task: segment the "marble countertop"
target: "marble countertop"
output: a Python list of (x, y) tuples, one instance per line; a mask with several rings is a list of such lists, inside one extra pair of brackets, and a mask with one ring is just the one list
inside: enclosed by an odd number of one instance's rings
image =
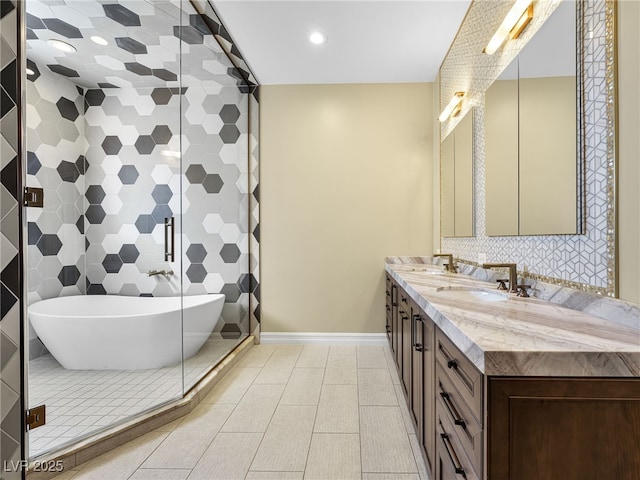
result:
[(496, 284), (463, 274), (435, 274), (431, 272), (442, 272), (442, 267), (423, 263), (396, 263), (392, 257), (385, 265), (386, 271), (433, 320), (436, 324), (475, 365), (485, 375), (612, 377), (640, 377), (640, 329), (635, 326), (608, 320), (537, 298), (521, 298), (511, 293), (506, 301), (486, 302), (460, 299), (437, 289), (443, 287), (479, 288), (497, 292)]

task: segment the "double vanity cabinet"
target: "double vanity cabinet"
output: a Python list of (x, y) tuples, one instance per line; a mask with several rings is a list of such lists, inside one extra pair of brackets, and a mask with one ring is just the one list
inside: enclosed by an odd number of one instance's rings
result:
[[(533, 298), (522, 299), (504, 294), (504, 301), (481, 301), (482, 295), (491, 296), (492, 285), (464, 275), (442, 273), (437, 266), (386, 265), (386, 332), (429, 474), (437, 480), (610, 480), (640, 480), (640, 331)], [(462, 291), (481, 292), (476, 303), (471, 295), (450, 295)], [(554, 331), (554, 320), (566, 323)]]

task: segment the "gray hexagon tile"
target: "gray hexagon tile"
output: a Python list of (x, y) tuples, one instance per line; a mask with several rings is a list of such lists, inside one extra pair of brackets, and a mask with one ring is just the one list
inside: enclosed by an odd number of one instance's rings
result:
[[(28, 209), (29, 282), (30, 300), (75, 294), (173, 295), (179, 292), (180, 282), (147, 276), (148, 270), (169, 267), (182, 277), (185, 294), (224, 292), (227, 297), (223, 317), (216, 330), (234, 336), (240, 327), (245, 332), (250, 299), (257, 299), (257, 270), (249, 272), (253, 256), (248, 253), (257, 227), (257, 207), (243, 204), (257, 200), (247, 192), (257, 190), (257, 160), (254, 152), (247, 151), (248, 142), (257, 140), (257, 133), (249, 137), (249, 100), (234, 78), (224, 73), (233, 68), (207, 30), (209, 22), (194, 14), (190, 26), (174, 31), (174, 23), (152, 5), (147, 7), (156, 17), (116, 4), (98, 3), (106, 16), (88, 21), (112, 23), (113, 44), (83, 61), (60, 64), (51, 58), (27, 59), (34, 72), (27, 85), (27, 184), (45, 187), (45, 209)], [(28, 41), (42, 41), (63, 30), (71, 42), (85, 41), (96, 30), (77, 25), (81, 37), (70, 27), (29, 16), (33, 36)], [(176, 217), (176, 262), (164, 263), (164, 217)], [(183, 88), (176, 88), (177, 57), (180, 41), (185, 44)], [(166, 28), (167, 34), (149, 34), (152, 26)], [(86, 67), (94, 68), (101, 81), (86, 74)], [(210, 59), (202, 63), (202, 53), (206, 52)], [(247, 158), (254, 163), (247, 174)]]
[(30, 248), (27, 256), (28, 272), (41, 279), (41, 283), (29, 281), (29, 302), (61, 294), (68, 295), (84, 293), (83, 278), (84, 243), (82, 233), (76, 225), (84, 214), (84, 155), (86, 147), (85, 140), (80, 133), (84, 127), (84, 104), (83, 91), (67, 79), (50, 73), (47, 69), (39, 68), (34, 80), (27, 83), (27, 143), (30, 150), (27, 155), (27, 185), (44, 187), (45, 202), (43, 209), (27, 208), (28, 244), (35, 246), (36, 250)]
[[(181, 85), (200, 85), (204, 79), (226, 86), (237, 85), (247, 90), (256, 83), (241, 55), (213, 11), (201, 18), (189, 2), (181, 2), (181, 6), (189, 16), (188, 24), (180, 25), (181, 17), (163, 2), (113, 2), (105, 0), (55, 0), (57, 12), (66, 11), (65, 20), (52, 17), (51, 0), (28, 0), (27, 45), (30, 60), (41, 67), (34, 71), (33, 80), (45, 69), (75, 80), (77, 84), (86, 88), (133, 87), (179, 87), (177, 73), (182, 69)], [(77, 51), (72, 55), (58, 55), (49, 48), (41, 48), (50, 38), (59, 38), (75, 47)], [(92, 35), (99, 35), (106, 41), (107, 45), (98, 45), (89, 40)], [(224, 54), (221, 39), (228, 56)]]

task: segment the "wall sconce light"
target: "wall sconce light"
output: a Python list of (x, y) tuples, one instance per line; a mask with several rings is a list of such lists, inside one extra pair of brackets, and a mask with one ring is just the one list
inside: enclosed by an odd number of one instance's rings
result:
[(518, 38), (531, 21), (533, 17), (533, 0), (517, 0), (487, 45), (483, 52), (484, 53), (491, 55), (500, 47), (508, 36), (511, 40)]
[(466, 92), (456, 92), (451, 100), (444, 109), (438, 118), (439, 121), (442, 122), (446, 121), (449, 117), (453, 116), (457, 116), (460, 112), (462, 107), (462, 100)]

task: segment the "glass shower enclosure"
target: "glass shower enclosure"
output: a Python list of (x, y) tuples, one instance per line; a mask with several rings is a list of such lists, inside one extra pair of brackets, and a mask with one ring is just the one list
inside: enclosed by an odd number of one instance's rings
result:
[(214, 37), (220, 27), (211, 17), (199, 14), (189, 1), (26, 0), (26, 132), (27, 158), (26, 185), (43, 193), (42, 206), (27, 207), (27, 273), (29, 314), (28, 337), (28, 406), (47, 405), (47, 424), (29, 432), (29, 457), (57, 451), (180, 398), (249, 334), (249, 294), (241, 287), (249, 272), (249, 110), (247, 86)]

